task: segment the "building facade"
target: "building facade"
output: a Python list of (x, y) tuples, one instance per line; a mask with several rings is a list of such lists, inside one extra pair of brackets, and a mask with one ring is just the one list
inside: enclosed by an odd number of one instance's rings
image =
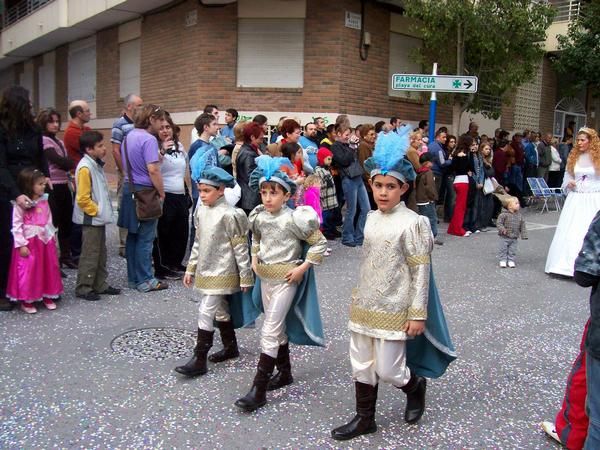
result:
[[(413, 124), (428, 117), (428, 97), (419, 93), (408, 94), (390, 90), (391, 73), (422, 71), (410, 57), (410, 50), (419, 46), (419, 38), (413, 35), (397, 7), (391, 7), (383, 2), (366, 2), (363, 11), (359, 0), (322, 2), (315, 0), (291, 0), (187, 1), (139, 0), (89, 2), (73, 0), (33, 1), (42, 4), (14, 22), (5, 21), (1, 36), (0, 88), (18, 83), (31, 90), (34, 107), (55, 106), (66, 118), (68, 101), (82, 98), (90, 103), (94, 118), (91, 125), (97, 129), (107, 129), (121, 111), (123, 97), (129, 93), (139, 93), (146, 102), (159, 104), (172, 113), (180, 124), (189, 127), (204, 104), (213, 103), (222, 109), (234, 107), (246, 118), (262, 112), (272, 125), (283, 115), (297, 116), (304, 123), (319, 115), (331, 122), (340, 114), (349, 114), (354, 125), (395, 116)], [(438, 109), (438, 122), (449, 125), (452, 116), (448, 107)], [(370, 45), (361, 47), (361, 11)], [(7, 1), (5, 20), (11, 7)]]

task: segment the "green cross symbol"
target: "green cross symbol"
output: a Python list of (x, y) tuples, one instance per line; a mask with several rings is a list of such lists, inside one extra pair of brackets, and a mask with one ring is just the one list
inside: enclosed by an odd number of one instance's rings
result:
[(462, 83), (460, 80), (454, 80), (453, 83), (453, 88), (457, 89), (461, 87)]

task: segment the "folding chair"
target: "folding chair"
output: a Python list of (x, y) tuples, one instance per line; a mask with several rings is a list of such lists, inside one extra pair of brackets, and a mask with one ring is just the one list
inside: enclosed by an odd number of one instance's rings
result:
[(535, 200), (544, 202), (540, 211), (540, 214), (544, 212), (544, 210), (549, 211), (549, 207), (548, 202), (551, 198), (551, 194), (547, 190), (545, 193), (540, 184), (540, 178), (527, 178), (527, 180), (533, 196)]
[(546, 180), (543, 178), (538, 178), (539, 185), (544, 195), (549, 195), (549, 198), (553, 199), (556, 207), (556, 210), (559, 211), (561, 210), (560, 201), (564, 198), (564, 194), (561, 188), (550, 188), (547, 184)]

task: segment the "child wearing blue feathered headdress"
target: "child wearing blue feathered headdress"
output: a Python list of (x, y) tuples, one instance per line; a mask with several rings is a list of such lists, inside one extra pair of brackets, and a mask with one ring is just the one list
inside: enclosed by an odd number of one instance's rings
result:
[[(192, 248), (183, 282), (186, 287), (192, 287), (199, 296), (197, 343), (192, 357), (186, 364), (176, 367), (175, 371), (189, 377), (204, 375), (207, 371), (207, 360), (216, 363), (239, 356), (230, 302), (239, 302), (239, 299), (232, 299), (232, 295), (250, 290), (254, 283), (248, 246), (248, 220), (243, 210), (229, 205), (225, 197), (225, 189), (235, 186), (235, 179), (223, 169), (207, 164), (208, 156), (196, 154), (190, 162), (192, 179), (197, 185), (201, 201), (193, 215), (195, 229)], [(215, 323), (220, 332), (223, 349), (208, 356), (213, 340)]]
[(370, 183), (378, 210), (369, 213), (364, 230), (363, 259), (360, 267), (358, 286), (353, 292), (350, 309), (349, 328), (351, 332), (350, 354), (356, 397), (356, 416), (347, 424), (332, 430), (332, 437), (340, 441), (376, 431), (375, 414), (378, 386), (379, 381), (389, 382), (407, 394), (405, 421), (411, 424), (420, 420), (425, 408), (426, 377), (439, 377), (455, 357), (431, 273), (430, 256), (433, 246), (433, 237), (428, 219), (410, 210), (402, 200), (416, 176), (413, 166), (405, 157), (409, 143), (407, 126), (395, 133), (379, 133), (373, 156), (365, 161), (365, 168), (370, 174)]
[[(289, 342), (302, 345), (323, 345), (323, 336), (315, 282), (312, 266), (320, 264), (327, 247), (327, 241), (321, 233), (318, 215), (310, 206), (300, 206), (292, 210), (285, 204), (296, 191), (296, 185), (280, 167), (291, 162), (285, 158), (272, 158), (264, 154), (256, 159), (257, 167), (250, 176), (250, 187), (258, 191), (263, 202), (249, 214), (250, 229), (252, 233), (252, 267), (257, 277), (252, 299), (257, 309), (264, 311), (265, 317), (260, 338), (261, 352), (252, 388), (247, 395), (237, 400), (235, 405), (246, 411), (253, 411), (267, 404), (266, 391), (281, 388), (293, 382), (289, 353)], [(272, 376), (275, 366), (279, 372)]]

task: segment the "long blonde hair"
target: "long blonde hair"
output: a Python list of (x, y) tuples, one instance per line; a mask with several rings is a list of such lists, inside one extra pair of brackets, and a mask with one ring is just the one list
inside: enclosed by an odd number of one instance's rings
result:
[[(578, 131), (577, 136), (584, 134), (589, 139), (590, 143), (588, 151), (589, 153), (596, 172), (600, 172), (600, 140), (596, 131), (591, 128), (584, 127)], [(574, 167), (580, 155), (584, 153), (579, 146), (576, 142), (568, 156), (566, 168), (568, 173), (574, 176)]]

